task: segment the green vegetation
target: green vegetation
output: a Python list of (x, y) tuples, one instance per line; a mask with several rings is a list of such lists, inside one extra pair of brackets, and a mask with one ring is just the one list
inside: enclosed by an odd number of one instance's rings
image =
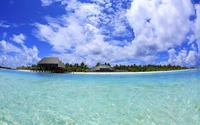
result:
[(37, 65), (33, 65), (31, 66), (20, 66), (15, 69), (19, 70), (36, 70), (38, 68)]
[(89, 69), (87, 65), (86, 66), (84, 62), (80, 63), (82, 64), (74, 63), (76, 64), (71, 64), (67, 63), (65, 64), (65, 68), (66, 68), (68, 72), (85, 72)]
[(133, 72), (141, 72), (156, 71), (165, 71), (174, 70), (178, 70), (187, 69), (186, 67), (182, 67), (177, 65), (178, 66), (173, 66), (169, 64), (170, 65), (138, 65), (135, 64), (131, 65), (126, 65), (128, 66), (124, 65), (115, 65), (113, 68), (117, 71)]
[[(102, 65), (99, 61), (95, 66), (98, 67), (96, 66)], [(112, 66), (110, 64), (105, 62), (103, 65), (105, 65)]]
[(0, 68), (7, 69), (13, 69), (10, 67), (4, 66), (0, 66)]
[[(170, 65), (138, 65), (135, 64), (131, 65), (115, 65), (113, 68), (116, 70), (114, 71), (121, 72), (140, 72), (157, 71), (161, 71), (178, 70), (187, 69), (187, 67), (175, 66), (168, 64)], [(71, 72), (87, 72), (89, 69), (87, 65), (83, 62), (79, 64), (78, 63), (72, 64), (66, 63), (65, 65), (66, 71)], [(30, 66), (21, 66), (16, 68), (16, 69), (25, 70), (34, 70), (38, 69), (37, 65), (34, 65)], [(110, 64), (109, 63), (105, 63), (104, 65), (109, 65), (110, 67)], [(99, 61), (96, 65), (97, 66), (99, 66), (100, 65)]]

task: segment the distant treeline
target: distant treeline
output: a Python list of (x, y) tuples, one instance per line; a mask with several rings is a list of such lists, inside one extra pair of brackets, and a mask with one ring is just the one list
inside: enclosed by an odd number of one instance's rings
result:
[[(167, 65), (138, 65), (135, 64), (131, 65), (116, 65), (112, 67), (116, 70), (114, 71), (121, 72), (140, 72), (157, 71), (163, 71), (176, 70), (189, 69), (186, 67), (182, 67), (178, 65), (169, 65), (171, 64)], [(79, 64), (78, 63), (72, 64), (67, 63), (66, 62), (65, 67), (68, 72), (85, 72), (89, 71), (90, 68), (83, 62)], [(38, 66), (37, 65), (33, 65), (31, 66), (21, 66), (16, 68), (16, 69), (29, 70), (34, 70), (38, 69)], [(99, 62), (95, 65), (97, 66), (102, 65)], [(104, 65), (109, 65), (110, 67), (110, 64), (109, 63), (105, 63)]]
[(89, 70), (88, 66), (84, 64), (86, 63), (82, 62), (81, 64), (75, 63), (76, 64), (71, 64), (67, 63), (65, 64), (65, 68), (66, 68), (68, 72), (85, 72)]
[(187, 67), (182, 67), (178, 65), (169, 65), (171, 64), (167, 65), (149, 65), (151, 64), (147, 65), (138, 65), (135, 64), (131, 65), (116, 65), (113, 67), (116, 71), (120, 71), (135, 72), (141, 72), (156, 71), (163, 71), (174, 70), (178, 70), (187, 69)]
[(4, 66), (0, 66), (0, 68), (7, 69), (11, 69), (11, 67)]
[(38, 69), (38, 66), (34, 64), (35, 65), (29, 66), (21, 66), (15, 68), (18, 70), (34, 70)]

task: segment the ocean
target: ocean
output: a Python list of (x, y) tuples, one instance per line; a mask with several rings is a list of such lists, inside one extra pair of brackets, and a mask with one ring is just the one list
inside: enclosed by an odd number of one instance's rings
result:
[(26, 72), (11, 70), (6, 70), (0, 69), (0, 125), (200, 125), (200, 70), (193, 70), (155, 73), (125, 74), (52, 74), (44, 73)]

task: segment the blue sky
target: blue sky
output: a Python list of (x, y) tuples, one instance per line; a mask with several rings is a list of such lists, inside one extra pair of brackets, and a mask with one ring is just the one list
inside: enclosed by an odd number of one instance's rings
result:
[(166, 64), (179, 65), (191, 67), (200, 65), (200, 0), (28, 0), (1, 0), (0, 5), (0, 65), (16, 67), (16, 66), (36, 64), (42, 58), (48, 56), (57, 56), (66, 63), (79, 63), (84, 62), (90, 66), (94, 65), (98, 62), (102, 63), (107, 62), (113, 65), (118, 64)]

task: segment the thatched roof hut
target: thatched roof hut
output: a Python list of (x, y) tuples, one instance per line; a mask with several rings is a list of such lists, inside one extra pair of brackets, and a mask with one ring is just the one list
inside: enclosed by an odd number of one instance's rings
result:
[(40, 68), (36, 70), (37, 73), (37, 71), (41, 72), (45, 72), (58, 73), (64, 73), (66, 71), (65, 66), (65, 65), (61, 60), (60, 61), (58, 57), (46, 57), (44, 58), (38, 62), (38, 67)]
[(50, 67), (61, 68), (65, 68), (65, 64), (60, 60), (59, 59), (58, 57), (46, 57), (44, 58), (38, 62), (38, 66), (41, 67)]
[(101, 72), (113, 72), (114, 70), (111, 66), (107, 65), (100, 65), (98, 66), (97, 66), (91, 69), (90, 71)]

